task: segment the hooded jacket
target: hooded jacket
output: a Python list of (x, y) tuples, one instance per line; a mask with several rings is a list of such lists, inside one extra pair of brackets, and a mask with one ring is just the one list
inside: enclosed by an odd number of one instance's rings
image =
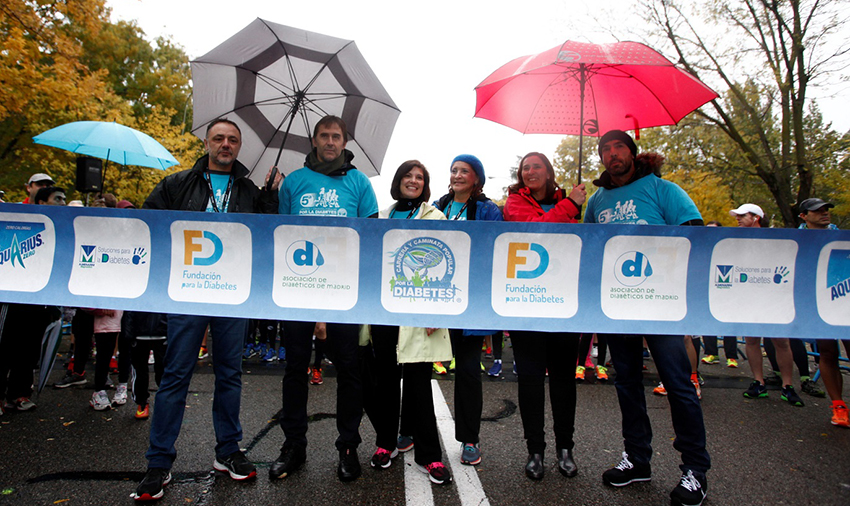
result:
[[(143, 204), (144, 209), (195, 211), (206, 211), (210, 193), (208, 184), (204, 174), (208, 166), (209, 154), (198, 159), (192, 168), (165, 177), (154, 189)], [(249, 170), (237, 160), (233, 164), (231, 172), (234, 177), (233, 185), (227, 208), (227, 213), (259, 213), (274, 214), (277, 210), (277, 192), (260, 190), (248, 177)]]

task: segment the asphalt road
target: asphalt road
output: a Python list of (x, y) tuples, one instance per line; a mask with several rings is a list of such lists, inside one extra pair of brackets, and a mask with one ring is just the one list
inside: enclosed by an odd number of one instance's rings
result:
[[(242, 407), (243, 447), (260, 472), (256, 482), (238, 483), (212, 471), (214, 439), (211, 418), (213, 376), (209, 359), (200, 362), (191, 387), (172, 481), (160, 505), (205, 505), (277, 504), (300, 505), (365, 504), (385, 505), (526, 504), (600, 505), (669, 504), (668, 492), (677, 484), (679, 456), (672, 447), (673, 434), (666, 399), (650, 393), (656, 379), (652, 362), (647, 360), (647, 396), (655, 437), (652, 481), (614, 490), (602, 484), (601, 473), (619, 461), (621, 451), (620, 416), (613, 384), (601, 384), (591, 380), (579, 385), (575, 458), (580, 468), (577, 478), (563, 478), (554, 467), (553, 451), (546, 455), (547, 473), (541, 482), (528, 481), (523, 472), (526, 455), (517, 403), (516, 380), (509, 370), (502, 380), (484, 380), (484, 419), (481, 432), (482, 464), (474, 469), (458, 464), (459, 445), (452, 437), (453, 384), (451, 375), (434, 379), (447, 404), (436, 409), (445, 411), (443, 444), (456, 479), (451, 486), (435, 487), (402, 456), (390, 468), (379, 472), (368, 467), (375, 435), (365, 415), (361, 426), (363, 477), (345, 485), (336, 478), (335, 380), (332, 367), (327, 367), (324, 385), (310, 387), (308, 463), (301, 470), (285, 480), (269, 482), (266, 469), (277, 456), (284, 437), (277, 423), (283, 365), (247, 361), (245, 367)], [(781, 401), (775, 388), (768, 399), (746, 400), (741, 395), (749, 382), (749, 370), (744, 361), (740, 369), (700, 365), (706, 381), (702, 400), (712, 461), (706, 505), (850, 505), (850, 430), (830, 426), (829, 401), (803, 395), (807, 407), (795, 408)], [(81, 505), (132, 504), (130, 496), (144, 472), (149, 422), (134, 420), (132, 403), (106, 412), (94, 412), (87, 403), (93, 391), (90, 385), (58, 391), (48, 388), (36, 399), (38, 409), (25, 413), (7, 413), (0, 418), (0, 504), (31, 505)]]

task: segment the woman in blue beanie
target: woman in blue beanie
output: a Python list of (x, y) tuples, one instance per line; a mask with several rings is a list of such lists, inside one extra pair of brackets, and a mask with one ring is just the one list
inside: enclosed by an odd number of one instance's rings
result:
[[(461, 464), (476, 465), (481, 461), (479, 445), (480, 423), (483, 405), (481, 374), (481, 350), (484, 336), (492, 334), (493, 330), (472, 330), (450, 329), (455, 368), (455, 413), (456, 439), (462, 443)], [(467, 154), (461, 154), (452, 161), (449, 192), (432, 204), (450, 220), (470, 220), (503, 221), (502, 214), (498, 206), (483, 194), (482, 189), (486, 180), (483, 165), (477, 157)]]

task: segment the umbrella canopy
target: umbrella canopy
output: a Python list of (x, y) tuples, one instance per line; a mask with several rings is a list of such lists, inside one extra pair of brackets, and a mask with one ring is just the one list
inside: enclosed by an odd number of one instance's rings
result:
[(369, 177), (379, 173), (399, 111), (353, 42), (258, 19), (205, 55), (191, 62), (193, 77), (193, 132), (203, 139), (207, 123), (219, 117), (226, 117), (241, 126), (243, 140), (238, 159), (252, 171), (252, 180), (261, 183), (269, 167), (278, 166), (284, 174), (303, 166), (305, 156), (311, 149), (312, 129), (318, 120), (327, 115), (337, 115), (345, 121), (349, 134), (348, 149), (354, 153), (356, 166)]
[(180, 163), (161, 144), (148, 135), (129, 127), (112, 122), (88, 121), (81, 121), (65, 124), (42, 133), (32, 138), (35, 143), (59, 148), (79, 154), (108, 160), (121, 165), (141, 166), (163, 170)]
[(537, 133), (600, 136), (612, 129), (627, 130), (675, 124), (685, 116), (718, 95), (695, 77), (679, 69), (656, 51), (641, 43), (623, 42), (608, 44), (594, 44), (568, 41), (563, 44), (538, 54), (515, 59), (498, 69), (476, 87), (477, 102), (475, 116), (499, 123), (524, 133)]

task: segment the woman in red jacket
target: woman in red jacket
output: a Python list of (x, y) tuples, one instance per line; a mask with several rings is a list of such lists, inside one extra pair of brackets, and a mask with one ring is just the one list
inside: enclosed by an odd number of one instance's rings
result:
[[(529, 455), (525, 470), (527, 477), (537, 480), (542, 479), (544, 473), (543, 454), (546, 445), (544, 429), (545, 379), (548, 370), (550, 400), (552, 406), (558, 468), (563, 476), (574, 477), (578, 470), (572, 454), (576, 404), (576, 387), (574, 377), (579, 334), (562, 332), (510, 331), (518, 376), (518, 398), (522, 422)], [(568, 195), (556, 186), (554, 169), (545, 155), (532, 151), (521, 160), (517, 174), (517, 183), (511, 186), (504, 210), (505, 221), (577, 223), (580, 213), (580, 208), (587, 196), (583, 183), (575, 187)]]

